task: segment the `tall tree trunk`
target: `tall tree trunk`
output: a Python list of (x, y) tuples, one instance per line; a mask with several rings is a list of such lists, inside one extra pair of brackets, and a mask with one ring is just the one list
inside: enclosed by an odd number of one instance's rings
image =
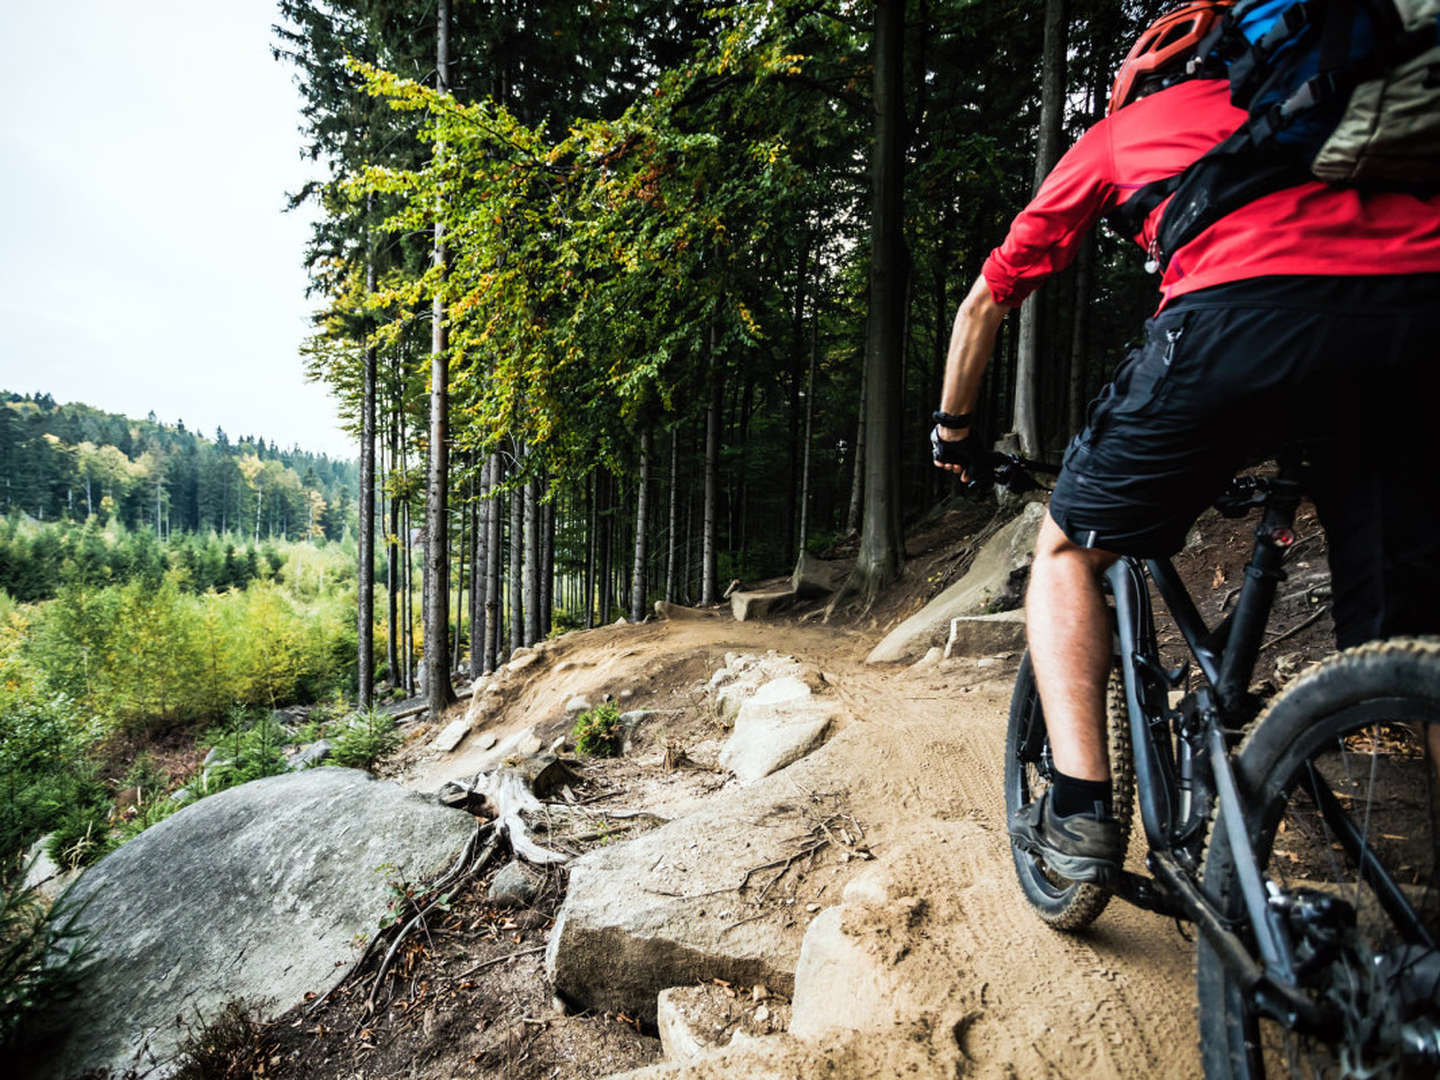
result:
[(467, 540), (470, 536), (467, 528), (469, 509), (474, 503), (473, 477), (468, 483), (468, 498), (459, 515), (460, 521), (460, 533), (456, 550), (455, 622), (450, 663), (450, 672), (459, 671), (464, 631), (464, 624), (463, 620), (467, 561)]
[(603, 496), (598, 513), (600, 520), (600, 559), (598, 617), (597, 621), (601, 624), (608, 622), (613, 596), (613, 577), (612, 568), (614, 517), (613, 478), (606, 472), (601, 485)]
[(819, 347), (819, 316), (818, 309), (812, 322), (812, 337), (805, 395), (804, 422), (804, 440), (800, 483), (797, 561), (805, 555), (808, 540), (811, 452), (813, 417), (814, 385)]
[(672, 429), (669, 478), (666, 573), (665, 582), (665, 600), (673, 604), (676, 600), (675, 580), (677, 557), (677, 496), (678, 464), (678, 429)]
[(861, 378), (856, 436), (852, 456), (852, 476), (849, 502), (846, 519), (846, 536), (852, 536), (859, 531), (863, 505), (864, 481), (864, 464), (867, 443), (866, 428), (869, 368), (863, 364)]
[(540, 626), (540, 635), (542, 639), (549, 636), (553, 626), (555, 567), (555, 553), (558, 501), (558, 494), (541, 503), (542, 532), (541, 537)]
[(640, 445), (640, 475), (638, 483), (636, 504), (634, 558), (631, 581), (630, 614), (632, 622), (642, 622), (646, 615), (646, 591), (650, 464), (652, 435), (647, 427), (641, 434)]
[[(524, 484), (512, 489), (510, 494), (509, 579), (510, 610), (509, 617), (509, 642), (511, 653), (524, 645), (524, 604), (522, 570), (522, 563), (524, 528)], [(514, 446), (514, 458), (518, 464), (524, 453), (518, 442)]]
[(586, 494), (586, 561), (584, 573), (584, 620), (587, 629), (595, 627), (595, 583), (598, 537), (598, 483), (599, 469), (592, 471), (587, 481)]
[[(399, 560), (400, 501), (393, 492), (389, 500), (386, 546), (387, 626), (387, 658), (388, 680), (392, 687), (400, 685), (398, 632), (400, 567)], [(398, 425), (392, 412), (390, 436), (390, 470), (393, 475), (397, 470), (397, 433)]]
[[(367, 327), (364, 361), (358, 519), (358, 596), (357, 703), (360, 709), (369, 709), (373, 703), (374, 675), (374, 591), (375, 485), (376, 371), (377, 349)], [(367, 245), (365, 275), (366, 296), (373, 294), (376, 286), (376, 271), (373, 240), (367, 223)], [(370, 197), (367, 197), (367, 212), (370, 208)]]
[[(470, 616), (470, 654), (469, 671), (472, 681), (480, 677), (484, 671), (485, 639), (484, 640), (486, 590), (488, 582), (488, 534), (490, 465), (487, 461), (480, 465), (480, 480), (479, 499), (472, 503), (471, 522), (473, 541), (471, 553)], [(472, 468), (475, 463), (472, 453)]]
[[(1040, 130), (1035, 161), (1035, 176), (1032, 191), (1036, 191), (1059, 159), (1063, 119), (1067, 20), (1065, 0), (1045, 0)], [(1012, 427), (1019, 439), (1021, 453), (1035, 457), (1041, 449), (1037, 417), (1037, 380), (1041, 311), (1039, 294), (1033, 294), (1022, 304), (1015, 378), (1015, 401)]]
[(706, 421), (704, 503), (702, 532), (701, 606), (714, 605), (718, 600), (717, 577), (717, 534), (719, 471), (719, 446), (722, 396), (722, 389), (715, 352), (716, 326), (713, 314), (709, 330), (709, 360), (710, 398)]
[(487, 581), (485, 603), (486, 620), (484, 669), (487, 673), (495, 670), (498, 665), (501, 637), (500, 627), (503, 602), (501, 578), (503, 535), (503, 497), (498, 490), (503, 480), (503, 460), (498, 452), (492, 454), (490, 464), (491, 494), (488, 524), (487, 557)]
[(533, 645), (541, 638), (540, 595), (540, 577), (541, 525), (539, 509), (539, 495), (540, 481), (532, 476), (524, 486), (524, 525), (525, 529), (524, 562), (525, 645)]
[(900, 439), (905, 283), (902, 201), (904, 159), (903, 58), (904, 3), (900, 0), (878, 0), (875, 6), (874, 79), (875, 125), (871, 165), (872, 211), (871, 225), (870, 310), (867, 334), (866, 446), (864, 485), (864, 510), (860, 544), (853, 580), (868, 601), (899, 574), (903, 555), (901, 523)]
[[(447, 646), (449, 585), (448, 498), (448, 365), (443, 278), (447, 260), (441, 203), (438, 199), (432, 260), (441, 275), (432, 304), (432, 327), (429, 466), (426, 506), (426, 532), (424, 589), (426, 694), (430, 721), (437, 721), (448, 706), (456, 700), (450, 683)], [(449, 92), (448, 41), (449, 0), (437, 0), (436, 89), (442, 93)], [(437, 146), (437, 156), (443, 153), (443, 146)]]

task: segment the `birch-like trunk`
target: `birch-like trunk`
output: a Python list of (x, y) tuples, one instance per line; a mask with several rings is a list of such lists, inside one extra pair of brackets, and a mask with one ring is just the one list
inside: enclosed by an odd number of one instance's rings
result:
[(640, 446), (640, 472), (636, 503), (634, 557), (631, 580), (630, 617), (632, 622), (642, 622), (646, 615), (646, 592), (650, 463), (652, 440), (651, 432), (647, 429), (641, 433)]
[[(521, 485), (510, 492), (509, 579), (510, 610), (509, 615), (509, 646), (511, 653), (524, 645), (524, 603), (522, 569), (522, 560), (524, 536), (524, 486)], [(517, 442), (514, 447), (514, 457), (518, 464), (523, 455), (522, 449)]]
[[(375, 469), (377, 349), (368, 332), (364, 360), (358, 518), (357, 677), (357, 704), (360, 709), (369, 709), (373, 703), (374, 675), (374, 560), (375, 514), (374, 497), (376, 473)], [(368, 225), (365, 277), (366, 296), (373, 294), (376, 284), (374, 246)], [(371, 205), (367, 196), (367, 211)]]
[(710, 372), (711, 388), (706, 420), (705, 470), (702, 533), (701, 606), (714, 605), (718, 600), (717, 578), (717, 544), (719, 469), (719, 449), (722, 391), (714, 351), (716, 332), (713, 316), (709, 334)]
[[(429, 466), (427, 484), (424, 593), (425, 638), (424, 659), (426, 675), (424, 680), (430, 721), (438, 721), (446, 708), (456, 700), (450, 682), (447, 641), (449, 586), (448, 487), (448, 363), (443, 280), (447, 261), (441, 201), (437, 198), (432, 264), (441, 274), (432, 303), (432, 321)], [(437, 0), (436, 90), (448, 93), (448, 34), (449, 0)], [(443, 153), (443, 146), (437, 145), (437, 156)]]
[(669, 476), (666, 574), (665, 581), (665, 600), (673, 604), (676, 600), (675, 581), (677, 558), (677, 532), (678, 430), (672, 430)]
[(533, 645), (541, 638), (540, 620), (540, 540), (541, 526), (539, 510), (539, 480), (533, 477), (524, 485), (524, 524), (525, 532), (523, 577), (525, 614), (524, 627), (524, 638), (526, 646)]

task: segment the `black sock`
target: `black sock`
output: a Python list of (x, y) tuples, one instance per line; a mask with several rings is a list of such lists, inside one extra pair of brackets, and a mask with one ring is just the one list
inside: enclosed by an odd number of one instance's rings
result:
[(1111, 780), (1098, 781), (1078, 779), (1065, 775), (1057, 769), (1054, 773), (1050, 790), (1054, 815), (1062, 817), (1080, 814), (1096, 815), (1098, 803), (1101, 808), (1100, 816), (1111, 817), (1113, 809)]

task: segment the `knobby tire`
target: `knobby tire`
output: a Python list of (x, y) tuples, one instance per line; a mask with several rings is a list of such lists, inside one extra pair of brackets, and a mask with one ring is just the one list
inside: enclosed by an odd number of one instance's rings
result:
[[(1024, 895), (1041, 919), (1056, 929), (1075, 932), (1089, 925), (1103, 912), (1113, 893), (1098, 884), (1072, 882), (1048, 870), (1031, 854), (1011, 844), (1018, 880)], [(1044, 764), (1021, 761), (1021, 748), (1032, 725), (1045, 723), (1028, 651), (1023, 657), (1016, 677), (1007, 730), (1004, 782), (1007, 822), (1019, 807), (1039, 797), (1048, 786), (1048, 737)], [(1130, 734), (1123, 687), (1117, 674), (1112, 673), (1107, 694), (1108, 745), (1113, 785), (1113, 811), (1122, 829), (1122, 845), (1128, 843), (1133, 815), (1134, 779)]]
[[(1236, 771), (1246, 808), (1246, 823), (1262, 872), (1284, 888), (1308, 887), (1340, 896), (1357, 908), (1359, 955), (1380, 955), (1400, 942), (1400, 929), (1340, 845), (1310, 792), (1308, 762), (1338, 795), (1353, 826), (1359, 830), (1432, 934), (1440, 936), (1440, 894), (1437, 879), (1436, 787), (1422, 718), (1440, 718), (1440, 639), (1394, 639), (1353, 648), (1331, 659), (1284, 691), (1254, 724), (1236, 756)], [(1355, 1033), (1378, 1007), (1358, 980), (1329, 979), (1309, 992), (1355, 1003), (1346, 1008), (1361, 1020), (1353, 1027), (1337, 1025), (1336, 1043), (1306, 1038), (1258, 1014), (1202, 937), (1197, 946), (1197, 983), (1201, 1053), (1207, 1080), (1272, 1076), (1415, 1076), (1414, 1067), (1361, 1047)], [(1229, 838), (1217, 821), (1204, 867), (1204, 887), (1226, 916), (1241, 922), (1245, 914)]]

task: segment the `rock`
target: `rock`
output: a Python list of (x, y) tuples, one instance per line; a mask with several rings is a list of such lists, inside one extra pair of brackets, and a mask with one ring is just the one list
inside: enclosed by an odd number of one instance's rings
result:
[(209, 750), (202, 762), (202, 767), (208, 767), (220, 763), (227, 762), (230, 760), (219, 745)]
[(791, 784), (779, 777), (758, 783), (624, 843), (595, 848), (571, 863), (566, 897), (550, 934), (546, 956), (547, 972), (555, 989), (572, 1002), (600, 1011), (623, 1012), (651, 1024), (657, 1020), (657, 995), (666, 988), (719, 978), (738, 986), (764, 985), (783, 994), (788, 993), (803, 931), (785, 905), (774, 905), (753, 921), (744, 918), (756, 913), (733, 892), (745, 869), (793, 854), (792, 836), (810, 829)]
[(982, 657), (976, 661), (976, 668), (983, 669), (997, 666), (1000, 662), (996, 657)]
[(565, 705), (565, 712), (568, 714), (573, 714), (590, 711), (592, 706), (588, 698), (583, 695), (577, 695), (570, 698)]
[(188, 787), (182, 787), (169, 794), (169, 798), (173, 801), (184, 804), (194, 800), (196, 796), (195, 792)]
[(538, 894), (539, 882), (533, 872), (518, 860), (512, 860), (496, 873), (487, 893), (487, 900), (501, 906), (529, 906)]
[(474, 830), (474, 818), (356, 770), (324, 767), (254, 781), (197, 801), (150, 828), (87, 871), (71, 893), (78, 902), (89, 902), (84, 921), (95, 930), (96, 962), (76, 998), (56, 1010), (59, 1031), (31, 1075), (50, 1080), (91, 1069), (144, 1070), (173, 1053), (179, 1034), (174, 1017), (215, 1016), (224, 1003), (236, 998), (268, 999), (267, 1016), (281, 1014), (309, 991), (321, 994), (347, 973), (356, 936), (372, 933), (391, 891), (375, 867), (392, 862), (407, 881), (425, 882), (444, 872)]
[(634, 752), (639, 742), (637, 731), (638, 727), (649, 715), (647, 710), (641, 709), (624, 713), (620, 715), (621, 733), (621, 755), (629, 755)]
[(718, 717), (723, 723), (732, 719), (742, 705), (765, 684), (773, 680), (791, 677), (813, 687), (824, 685), (824, 681), (814, 669), (802, 664), (792, 656), (768, 655), (762, 658), (751, 655), (733, 656), (727, 653), (727, 665), (712, 675), (709, 685), (714, 694)]
[(801, 553), (791, 577), (791, 589), (799, 599), (812, 599), (830, 594), (842, 583), (848, 571), (844, 564), (821, 560), (807, 553)]
[(663, 619), (673, 621), (684, 621), (713, 618), (718, 614), (713, 611), (684, 606), (664, 601), (657, 601), (654, 606), (655, 615)]
[(560, 753), (565, 749), (567, 742), (567, 738), (564, 734), (554, 739), (548, 748), (547, 752), (552, 755), (556, 755)]
[(506, 664), (506, 671), (513, 673), (517, 673), (530, 667), (540, 661), (542, 655), (530, 649), (521, 649), (512, 654), (512, 659)]
[(291, 771), (300, 771), (319, 764), (329, 757), (333, 749), (333, 743), (327, 739), (321, 739), (303, 748), (290, 760), (289, 767)]
[(719, 763), (743, 782), (752, 782), (777, 771), (807, 755), (823, 743), (839, 711), (836, 702), (810, 700), (808, 689), (804, 698), (786, 700), (772, 704), (751, 700), (737, 712), (733, 732), (720, 753)]
[(1017, 610), (987, 615), (957, 617), (951, 620), (949, 636), (943, 653), (946, 658), (973, 656), (1023, 649), (1026, 643), (1026, 622), (1023, 610)]
[(937, 646), (929, 649), (925, 655), (912, 666), (911, 671), (923, 671), (928, 669), (937, 667), (944, 655), (942, 649)]
[(464, 718), (474, 726), (479, 726), (499, 713), (504, 707), (503, 690), (492, 680), (483, 692), (473, 695)]
[(755, 706), (784, 704), (804, 700), (811, 696), (810, 687), (800, 679), (792, 676), (787, 676), (769, 681), (757, 689), (746, 704)]
[(673, 987), (663, 991), (658, 995), (656, 1025), (666, 1059), (672, 1062), (692, 1061), (711, 1050), (728, 1046), (746, 1036), (761, 1035), (783, 1029), (788, 1017), (786, 1008), (779, 1004), (754, 1007), (724, 988), (713, 984)]
[(634, 691), (630, 688), (623, 688), (617, 695), (618, 700), (626, 701), (633, 697)]
[(22, 888), (32, 889), (48, 904), (52, 904), (80, 875), (81, 871), (77, 869), (63, 870), (48, 853), (48, 846), (54, 834), (46, 834), (29, 847), (24, 855), (25, 874)]
[(989, 604), (1009, 587), (1011, 573), (1029, 564), (1035, 541), (1046, 512), (1044, 504), (1028, 501), (1017, 517), (1000, 529), (978, 552), (968, 572), (918, 612), (890, 631), (866, 658), (869, 663), (897, 662), (939, 643), (954, 617), (982, 614)]
[(735, 592), (730, 595), (732, 614), (736, 621), (766, 618), (793, 605), (796, 599), (796, 593), (790, 589), (761, 592)]
[(474, 748), (483, 751), (491, 749), (496, 745), (497, 737), (493, 732), (485, 732), (477, 735), (474, 741)]
[(532, 657), (537, 655), (537, 650), (529, 646), (521, 646), (512, 650), (508, 657), (510, 661)]
[(617, 627), (621, 627), (629, 625), (629, 624), (626, 618), (622, 616), (610, 625)]
[(454, 751), (470, 732), (472, 724), (468, 717), (450, 722), (432, 743), (432, 749), (442, 753), (449, 753)]

